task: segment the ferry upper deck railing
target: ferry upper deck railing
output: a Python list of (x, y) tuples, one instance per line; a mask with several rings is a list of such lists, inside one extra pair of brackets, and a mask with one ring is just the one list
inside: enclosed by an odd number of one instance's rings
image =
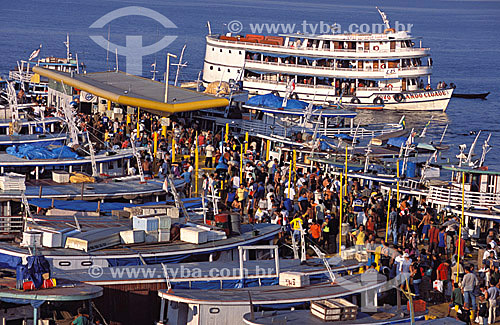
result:
[(210, 39), (221, 43), (236, 44), (242, 44), (254, 46), (259, 46), (280, 49), (291, 49), (296, 50), (315, 51), (319, 51), (333, 53), (337, 52), (344, 53), (381, 53), (385, 54), (390, 53), (413, 52), (422, 52), (426, 54), (430, 52), (430, 48), (421, 48), (423, 47), (415, 48), (404, 48), (384, 50), (375, 50), (355, 49), (336, 49), (326, 48), (294, 46), (290, 46), (269, 44), (248, 42), (242, 42), (230, 40), (223, 40), (214, 35), (212, 35), (207, 37), (211, 38)]
[[(427, 196), (427, 200), (432, 203), (443, 205), (458, 206), (462, 206), (462, 190), (459, 188), (448, 188), (435, 186), (431, 186), (429, 190), (429, 195)], [(488, 208), (496, 205), (500, 205), (500, 193), (491, 193), (479, 192), (465, 191), (464, 200), (466, 207), (476, 207)]]

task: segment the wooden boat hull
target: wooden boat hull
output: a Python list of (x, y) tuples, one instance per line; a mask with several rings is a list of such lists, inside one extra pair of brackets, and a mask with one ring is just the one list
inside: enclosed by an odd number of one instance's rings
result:
[(452, 97), (458, 98), (469, 99), (481, 99), (485, 100), (486, 98), (490, 93), (491, 92), (487, 92), (487, 93), (466, 94), (454, 93), (453, 92)]

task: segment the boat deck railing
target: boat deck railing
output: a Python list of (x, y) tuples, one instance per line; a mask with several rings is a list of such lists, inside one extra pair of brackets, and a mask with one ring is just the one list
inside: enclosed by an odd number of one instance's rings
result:
[(8, 234), (15, 233), (21, 233), (23, 230), (23, 217), (21, 216), (0, 216), (0, 233)]
[[(442, 205), (457, 206), (462, 206), (462, 190), (458, 188), (448, 188), (435, 186), (431, 186), (427, 198), (429, 202)], [(479, 192), (465, 191), (464, 199), (465, 207), (485, 208), (489, 208), (493, 206), (500, 205), (500, 193), (491, 193)]]
[[(316, 131), (318, 135), (331, 136), (343, 134), (359, 138), (371, 138), (385, 134), (401, 130), (403, 127), (399, 124), (383, 124), (372, 124), (367, 127), (351, 128), (351, 127), (338, 128), (328, 127), (318, 127)], [(286, 128), (280, 125), (266, 124), (259, 120), (249, 121), (244, 120), (240, 123), (241, 131), (244, 132), (249, 132), (249, 134), (259, 134), (268, 136), (275, 135), (285, 137), (289, 137), (295, 133), (304, 131), (314, 132), (314, 128), (303, 127), (299, 125), (293, 125)]]

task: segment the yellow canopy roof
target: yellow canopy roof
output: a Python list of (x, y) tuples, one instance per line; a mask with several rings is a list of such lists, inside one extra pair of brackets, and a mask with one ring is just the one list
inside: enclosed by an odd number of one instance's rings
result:
[(222, 98), (182, 88), (169, 85), (168, 92), (168, 103), (164, 103), (165, 84), (160, 82), (120, 72), (102, 72), (82, 74), (75, 74), (71, 75), (68, 73), (46, 69), (35, 65), (33, 72), (45, 77), (109, 100), (116, 103), (153, 110), (170, 113), (189, 111), (227, 106), (229, 102), (226, 98)]

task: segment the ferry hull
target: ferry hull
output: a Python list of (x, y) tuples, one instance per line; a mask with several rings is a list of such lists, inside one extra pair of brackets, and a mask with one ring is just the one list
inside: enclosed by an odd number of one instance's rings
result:
[[(383, 109), (398, 110), (421, 111), (445, 111), (452, 96), (453, 89), (447, 89), (424, 91), (405, 92), (387, 91), (382, 90), (369, 92), (365, 91), (356, 93), (359, 96), (343, 96), (342, 98), (332, 95), (333, 89), (326, 87), (305, 87), (302, 85), (296, 85), (294, 93), (297, 98), (304, 101), (312, 102), (319, 105), (332, 105), (336, 103), (340, 100), (347, 105), (354, 103), (354, 101), (359, 100), (358, 105), (375, 105), (378, 98), (382, 100)], [(284, 96), (286, 92), (286, 84), (282, 83), (268, 83), (257, 80), (254, 81), (246, 79), (243, 83), (244, 89), (249, 91), (252, 95), (263, 95), (272, 92), (277, 92), (280, 96)], [(396, 101), (397, 94), (402, 94), (401, 102)]]

